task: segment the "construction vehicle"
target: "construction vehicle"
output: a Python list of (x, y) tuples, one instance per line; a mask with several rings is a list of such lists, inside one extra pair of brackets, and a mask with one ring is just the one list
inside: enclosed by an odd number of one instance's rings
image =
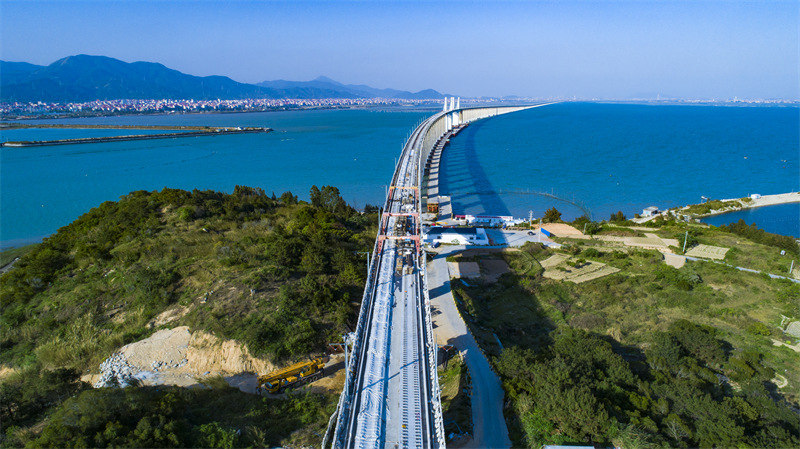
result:
[(323, 357), (311, 359), (307, 361), (299, 362), (282, 369), (273, 372), (267, 375), (259, 376), (258, 381), (258, 392), (281, 393), (291, 387), (297, 387), (324, 377), (324, 367), (327, 360)]

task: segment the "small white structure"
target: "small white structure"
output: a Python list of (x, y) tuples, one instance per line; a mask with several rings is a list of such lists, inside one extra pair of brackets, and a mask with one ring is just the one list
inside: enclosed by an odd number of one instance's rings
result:
[(486, 232), (483, 228), (470, 227), (466, 228), (456, 227), (441, 227), (435, 226), (423, 231), (422, 240), (426, 243), (455, 244), (460, 245), (488, 245), (489, 241)]
[(453, 218), (462, 222), (468, 225), (475, 226), (480, 225), (490, 227), (498, 227), (515, 225), (524, 220), (517, 220), (512, 216), (469, 215), (455, 215)]
[(651, 217), (660, 214), (660, 213), (659, 209), (655, 206), (651, 206), (646, 208), (642, 211), (641, 217)]
[(749, 197), (754, 200), (760, 199), (761, 197), (761, 195), (756, 193), (757, 194), (751, 194)]

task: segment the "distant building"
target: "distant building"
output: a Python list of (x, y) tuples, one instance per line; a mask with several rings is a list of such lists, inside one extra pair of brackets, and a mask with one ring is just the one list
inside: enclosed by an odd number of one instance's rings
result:
[(750, 198), (754, 200), (762, 198), (760, 194), (752, 194), (751, 193)]
[(466, 245), (489, 245), (488, 237), (485, 230), (481, 228), (459, 228), (441, 227), (435, 226), (423, 231), (422, 240), (426, 243), (436, 243)]
[(641, 217), (649, 217), (654, 216), (660, 214), (660, 213), (659, 209), (655, 206), (651, 206), (646, 208), (642, 211)]

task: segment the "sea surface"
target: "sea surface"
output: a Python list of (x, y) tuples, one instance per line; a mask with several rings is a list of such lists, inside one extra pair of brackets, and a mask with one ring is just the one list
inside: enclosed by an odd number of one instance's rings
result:
[[(211, 189), (229, 192), (237, 185), (263, 187), (268, 194), (289, 191), (307, 200), (311, 185), (333, 185), (339, 187), (345, 200), (356, 206), (383, 203), (384, 186), (390, 182), (395, 157), (399, 155), (406, 138), (418, 122), (436, 111), (416, 109), (327, 110), (221, 114), (185, 114), (46, 120), (42, 123), (59, 123), (250, 126), (272, 127), (274, 132), (266, 133), (34, 147), (0, 149), (0, 246), (7, 247), (36, 241), (52, 233), (104, 201), (115, 200), (133, 190), (159, 190), (165, 187), (187, 189)], [(100, 135), (97, 130), (27, 129), (0, 132), (0, 140), (41, 139)], [(119, 130), (108, 130), (107, 135), (119, 134)]]
[(595, 219), (607, 219), (612, 212), (621, 211), (629, 218), (651, 204), (662, 209), (701, 202), (701, 195), (714, 199), (739, 198), (753, 193), (768, 194), (782, 193), (800, 190), (800, 136), (798, 132), (800, 107), (750, 107), (573, 103), (558, 103), (500, 116), (471, 124), (451, 140), (444, 153), (440, 185), (442, 194), (451, 193), (454, 213), (527, 216), (532, 209), (534, 217), (541, 217), (547, 208), (556, 207), (567, 220), (588, 213)]
[(755, 223), (759, 227), (769, 232), (800, 238), (800, 203), (791, 203), (779, 205), (762, 207), (738, 211), (707, 217), (701, 220), (704, 222), (716, 226), (724, 225), (736, 222), (743, 219), (747, 225)]
[[(624, 105), (563, 102), (473, 123), (452, 140), (444, 155), (442, 191), (452, 193), (456, 213), (479, 213), (541, 216), (546, 208), (556, 206), (568, 219), (588, 212), (597, 220), (621, 209), (628, 217), (653, 204), (662, 208), (700, 202), (700, 196), (727, 198), (794, 191), (799, 188), (798, 108)], [(337, 185), (344, 198), (356, 206), (380, 204), (405, 139), (416, 124), (436, 110), (396, 109), (294, 111), (257, 113), (132, 116), (47, 120), (43, 123), (263, 126), (274, 128), (273, 133), (0, 149), (0, 246), (6, 247), (41, 239), (106, 200), (115, 200), (133, 190), (159, 190), (164, 187), (232, 191), (236, 184), (263, 187), (268, 193), (290, 191), (307, 200), (310, 185)], [(34, 140), (120, 134), (119, 130), (63, 130), (41, 129), (0, 132), (0, 140)]]

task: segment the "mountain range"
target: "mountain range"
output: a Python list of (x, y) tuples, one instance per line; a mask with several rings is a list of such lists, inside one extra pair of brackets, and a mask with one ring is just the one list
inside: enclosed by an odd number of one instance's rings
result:
[(304, 99), (313, 98), (379, 98), (402, 99), (440, 99), (445, 95), (431, 89), (415, 92), (390, 89), (379, 89), (364, 85), (346, 85), (325, 77), (319, 77), (311, 81), (290, 81), (282, 80), (266, 81), (256, 84), (241, 83), (224, 76), (195, 76), (183, 73), (158, 63), (146, 62), (129, 63), (105, 56), (77, 55), (60, 59), (49, 65), (44, 66), (21, 62), (0, 61), (0, 101), (7, 102), (13, 101), (76, 102), (117, 99), (151, 99), (162, 98), (207, 100), (211, 99), (280, 98)]

